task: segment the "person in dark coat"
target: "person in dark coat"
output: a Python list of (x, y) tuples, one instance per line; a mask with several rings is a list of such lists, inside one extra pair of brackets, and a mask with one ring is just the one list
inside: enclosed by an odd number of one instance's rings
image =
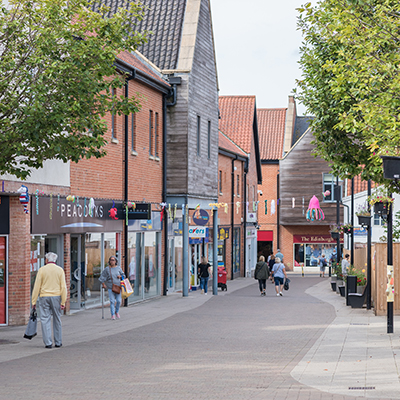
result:
[(272, 253), (268, 262), (269, 266), (269, 272), (271, 283), (274, 283), (272, 274), (272, 270), (275, 263), (275, 257)]
[(269, 269), (268, 265), (265, 261), (265, 257), (260, 255), (259, 260), (260, 261), (256, 264), (255, 273), (255, 279), (257, 279), (259, 283), (259, 287), (261, 296), (266, 296), (266, 280), (268, 279), (269, 275)]

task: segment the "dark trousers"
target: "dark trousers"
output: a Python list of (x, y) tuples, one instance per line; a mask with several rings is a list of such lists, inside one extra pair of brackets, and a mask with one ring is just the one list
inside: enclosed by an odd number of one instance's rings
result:
[(258, 279), (260, 292), (261, 292), (265, 291), (266, 287), (266, 279)]

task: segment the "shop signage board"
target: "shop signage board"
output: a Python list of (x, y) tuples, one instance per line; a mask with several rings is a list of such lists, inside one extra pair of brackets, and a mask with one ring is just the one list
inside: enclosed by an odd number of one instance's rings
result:
[(202, 209), (199, 209), (194, 212), (192, 219), (195, 224), (201, 226), (203, 226), (207, 224), (209, 220), (209, 215), (207, 211)]
[[(293, 243), (329, 243), (336, 244), (336, 240), (334, 239), (329, 235), (293, 235)], [(343, 235), (341, 235), (340, 239), (340, 243), (344, 243)]]
[(151, 214), (151, 219), (145, 220), (129, 220), (128, 223), (128, 231), (161, 231), (162, 229), (162, 224), (159, 211), (152, 211)]
[(217, 234), (218, 236), (218, 240), (224, 240), (229, 238), (229, 228), (220, 227)]
[[(146, 203), (139, 203), (141, 204), (136, 204), (136, 205), (135, 209), (130, 208), (129, 210), (128, 208), (128, 220), (150, 220), (151, 218), (151, 205)], [(122, 218), (125, 218), (126, 214), (126, 209), (124, 209), (122, 215), (123, 213)]]
[(194, 226), (190, 226), (189, 229), (189, 238), (202, 238), (206, 237), (206, 228), (204, 227)]
[(246, 231), (246, 238), (256, 238), (257, 236), (257, 232), (256, 228), (247, 228)]
[(196, 244), (209, 243), (209, 228), (206, 228), (205, 237), (189, 237), (189, 244)]
[[(122, 231), (124, 222), (122, 208), (122, 202), (115, 203), (111, 200), (95, 200), (95, 206), (91, 211), (89, 208), (89, 198), (80, 198), (78, 202), (67, 201), (64, 197), (59, 199), (57, 196), (39, 196), (37, 203), (34, 194), (32, 197), (31, 212), (32, 234), (49, 234), (72, 233), (99, 232), (118, 232)], [(117, 220), (111, 218), (108, 211), (114, 206), (117, 210)]]

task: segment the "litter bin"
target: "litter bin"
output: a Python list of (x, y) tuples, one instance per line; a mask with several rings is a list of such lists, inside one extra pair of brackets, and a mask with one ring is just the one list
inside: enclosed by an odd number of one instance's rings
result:
[(223, 291), (227, 291), (227, 287), (226, 283), (227, 279), (227, 273), (224, 267), (218, 267), (218, 288), (219, 286), (222, 290)]

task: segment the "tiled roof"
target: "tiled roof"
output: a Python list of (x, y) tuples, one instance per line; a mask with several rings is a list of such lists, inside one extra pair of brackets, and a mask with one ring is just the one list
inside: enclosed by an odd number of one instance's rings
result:
[[(166, 69), (175, 69), (177, 65), (181, 36), (186, 4), (186, 0), (142, 0), (141, 3), (146, 7), (143, 20), (139, 21), (135, 19), (130, 22), (135, 25), (135, 30), (141, 32), (145, 30), (151, 31), (154, 33), (149, 36), (149, 41), (137, 49), (137, 50), (158, 67), (163, 70)], [(96, 11), (101, 4), (110, 7), (110, 14), (116, 13), (117, 8), (121, 7), (125, 8), (129, 2), (125, 0), (96, 0), (92, 8)]]
[(253, 136), (253, 126), (256, 102), (256, 96), (219, 96), (219, 103), (220, 116), (219, 125), (219, 129), (232, 140), (240, 146), (245, 152), (250, 153)]
[(285, 130), (286, 114), (287, 108), (275, 108), (273, 109), (257, 109), (258, 130), (260, 146), (260, 156), (261, 160), (277, 160), (282, 159)]
[(161, 78), (161, 73), (157, 73), (157, 71), (150, 66), (139, 54), (125, 51), (118, 55), (118, 58), (131, 66), (142, 71), (156, 80), (165, 84), (166, 85), (170, 86), (166, 81)]
[(219, 148), (226, 150), (230, 152), (241, 156), (248, 157), (248, 154), (235, 143), (228, 137), (220, 131), (219, 134)]
[[(359, 192), (367, 191), (368, 187), (368, 181), (362, 180), (361, 179), (360, 175), (354, 177), (354, 194), (361, 193)], [(351, 179), (349, 179), (347, 183), (348, 193), (349, 196), (351, 193)], [(378, 186), (375, 182), (371, 181), (371, 188), (377, 187)]]
[(315, 118), (314, 117), (308, 116), (296, 116), (295, 123), (294, 131), (292, 139), (292, 147), (310, 126), (310, 121)]

